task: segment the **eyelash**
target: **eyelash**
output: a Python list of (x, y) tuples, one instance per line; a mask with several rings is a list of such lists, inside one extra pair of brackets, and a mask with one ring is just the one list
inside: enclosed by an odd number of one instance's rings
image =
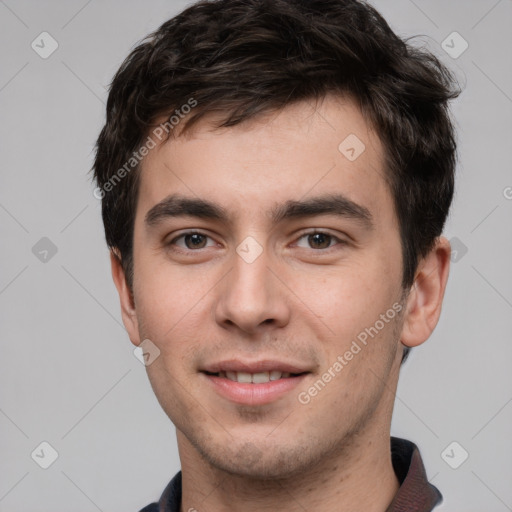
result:
[[(331, 242), (338, 242), (324, 249), (317, 249), (309, 248), (313, 251), (320, 253), (325, 253), (329, 251), (334, 247), (338, 245), (342, 246), (347, 245), (347, 242), (325, 231), (315, 230), (314, 231), (304, 232), (297, 238), (297, 241), (303, 238), (311, 235), (320, 234), (329, 236), (331, 238)], [(175, 245), (177, 240), (179, 240), (187, 236), (196, 234), (205, 237), (212, 239), (213, 238), (206, 234), (199, 231), (190, 231), (181, 234), (173, 239), (166, 245), (172, 247), (180, 247), (177, 249), (173, 249), (179, 251), (188, 253), (199, 252), (203, 249), (205, 249), (208, 247), (197, 249), (183, 248)]]

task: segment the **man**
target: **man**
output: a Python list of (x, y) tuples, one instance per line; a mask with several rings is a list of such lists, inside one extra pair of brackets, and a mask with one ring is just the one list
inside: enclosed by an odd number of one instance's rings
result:
[(441, 501), (441, 493), (428, 482), (418, 449), (412, 442), (390, 437), (390, 423), (400, 366), (410, 349), (426, 341), (437, 324), (449, 271), (450, 245), (441, 234), (453, 194), (456, 143), (446, 103), (458, 94), (449, 72), (429, 53), (412, 48), (397, 37), (371, 5), (354, 0), (216, 0), (195, 4), (167, 22), (131, 53), (115, 76), (109, 94), (106, 123), (98, 139), (94, 169), (114, 278), (120, 298), (123, 320), (132, 343), (143, 348), (149, 380), (162, 407), (176, 427), (181, 469), (158, 500), (143, 511), (191, 511), (314, 510), (344, 512), (428, 511)]

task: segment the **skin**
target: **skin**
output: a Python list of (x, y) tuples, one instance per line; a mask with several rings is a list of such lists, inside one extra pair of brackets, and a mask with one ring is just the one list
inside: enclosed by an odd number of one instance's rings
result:
[[(112, 274), (119, 293), (124, 324), (134, 345), (148, 338), (160, 349), (160, 355), (146, 370), (159, 403), (175, 425), (183, 476), (182, 511), (241, 511), (264, 510), (385, 511), (400, 486), (392, 469), (389, 442), (391, 418), (403, 347), (423, 344), (437, 324), (449, 271), (450, 247), (446, 238), (440, 236), (434, 249), (420, 261), (411, 290), (401, 289), (402, 266), (400, 237), (392, 197), (384, 179), (383, 145), (351, 100), (329, 95), (320, 102), (301, 102), (234, 127), (215, 130), (207, 117), (191, 131), (151, 150), (143, 163), (134, 232), (134, 283), (132, 300), (117, 256), (111, 254)], [(269, 404), (250, 406), (236, 404), (217, 394), (200, 370), (207, 364), (238, 356), (249, 360), (270, 359), (299, 362), (310, 371), (299, 387)], [(370, 211), (374, 227), (369, 229), (356, 219), (331, 215), (318, 215), (272, 223), (270, 212), (276, 204), (334, 193), (340, 193)], [(148, 229), (143, 220), (148, 211), (171, 193), (208, 200), (223, 206), (230, 216), (229, 222), (191, 217), (171, 217)], [(403, 309), (379, 331), (307, 405), (299, 402), (297, 393), (308, 390), (351, 346), (357, 335), (372, 325), (396, 303)], [(337, 148), (349, 134), (355, 134), (367, 147), (355, 161), (349, 161)], [(236, 247), (250, 235), (264, 250), (251, 264), (237, 254)], [(199, 249), (179, 235), (196, 230), (206, 235)], [(335, 238), (312, 239), (306, 235), (315, 229)]]

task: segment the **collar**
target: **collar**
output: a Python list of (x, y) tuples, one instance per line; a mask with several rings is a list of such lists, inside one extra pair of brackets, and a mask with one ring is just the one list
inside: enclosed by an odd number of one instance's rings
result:
[(403, 439), (391, 437), (391, 451), (393, 468), (400, 483), (400, 487), (392, 502), (385, 512), (429, 512), (442, 501), (442, 495), (436, 487), (429, 483), (427, 477), (424, 466), (418, 447), (410, 441)]

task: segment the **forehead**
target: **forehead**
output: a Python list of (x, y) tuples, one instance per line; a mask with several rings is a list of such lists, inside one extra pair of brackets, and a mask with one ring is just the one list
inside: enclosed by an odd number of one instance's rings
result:
[(142, 217), (155, 205), (171, 194), (208, 199), (230, 210), (235, 210), (239, 216), (265, 214), (275, 210), (277, 203), (339, 192), (378, 215), (384, 210), (394, 209), (385, 178), (383, 147), (377, 134), (365, 120), (353, 101), (337, 96), (328, 96), (320, 101), (304, 101), (293, 104), (281, 110), (251, 119), (233, 127), (217, 128), (218, 117), (206, 116), (190, 131), (161, 143), (148, 154), (142, 163), (137, 218)]

